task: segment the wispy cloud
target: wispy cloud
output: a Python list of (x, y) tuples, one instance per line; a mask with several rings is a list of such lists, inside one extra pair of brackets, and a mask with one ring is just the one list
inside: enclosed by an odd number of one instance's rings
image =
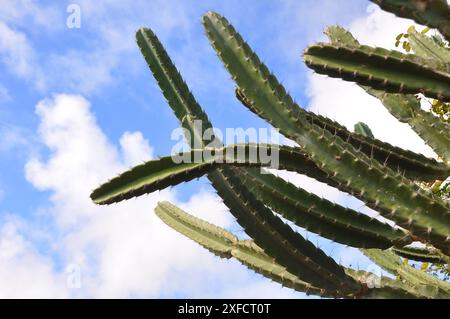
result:
[[(176, 203), (191, 213), (224, 227), (230, 227), (233, 221), (223, 203), (213, 193), (201, 192), (191, 197), (189, 201), (181, 203), (177, 200), (175, 191), (167, 190), (111, 206), (96, 206), (89, 199), (89, 192), (100, 183), (131, 166), (151, 158), (152, 148), (140, 132), (124, 133), (120, 139), (119, 146), (110, 142), (98, 125), (91, 111), (89, 102), (80, 96), (68, 95), (56, 95), (37, 104), (36, 112), (40, 119), (38, 139), (51, 151), (45, 160), (36, 157), (29, 160), (26, 167), (26, 177), (33, 186), (50, 194), (50, 205), (42, 208), (39, 216), (46, 215), (46, 223), (55, 224), (47, 227), (52, 231), (42, 238), (38, 229), (43, 226), (38, 223), (25, 223), (27, 227), (23, 227), (22, 221), (17, 219), (0, 222), (0, 242), (4, 247), (0, 275), (17, 278), (16, 274), (22, 276), (23, 281), (12, 280), (2, 281), (0, 296), (7, 297), (20, 296), (20, 290), (29, 289), (31, 296), (45, 297), (60, 296), (117, 297), (142, 296), (152, 297), (181, 295), (205, 297), (222, 296), (233, 291), (238, 295), (254, 297), (272, 295), (287, 296), (286, 292), (276, 284), (264, 283), (264, 294), (257, 290), (260, 284), (253, 274), (237, 263), (228, 263), (214, 256), (193, 242), (188, 240), (162, 223), (153, 213), (153, 209), (158, 201), (166, 199)], [(68, 275), (64, 270), (67, 265), (76, 265), (81, 271), (81, 288), (72, 289), (67, 285)], [(38, 274), (42, 283), (39, 290), (30, 278)], [(46, 252), (40, 251), (38, 243), (44, 241)], [(33, 268), (26, 273), (26, 264)]]

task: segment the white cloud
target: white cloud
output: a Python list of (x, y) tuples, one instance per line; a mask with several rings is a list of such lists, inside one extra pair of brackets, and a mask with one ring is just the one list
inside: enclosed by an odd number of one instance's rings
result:
[(22, 77), (28, 76), (33, 70), (34, 52), (25, 34), (21, 32), (14, 30), (4, 23), (0, 21), (0, 56), (1, 60), (10, 71), (19, 76)]
[(8, 89), (0, 83), (0, 106), (3, 103), (11, 100)]
[[(408, 125), (398, 122), (384, 107), (379, 100), (369, 95), (355, 84), (353, 83), (316, 74), (310, 74), (309, 88), (307, 93), (310, 97), (310, 110), (327, 116), (346, 126), (349, 130), (353, 130), (353, 125), (360, 121), (364, 122), (370, 127), (377, 138), (395, 145), (421, 153), (431, 157), (435, 156), (434, 152), (416, 135)], [(368, 16), (356, 20), (350, 25), (349, 29), (361, 43), (393, 49), (396, 35), (404, 31), (413, 23), (409, 20), (400, 19), (391, 14), (385, 12), (371, 4), (368, 8)]]
[(49, 258), (41, 255), (33, 248), (33, 243), (25, 239), (20, 232), (20, 223), (14, 220), (10, 220), (0, 225), (0, 282), (2, 283), (0, 287), (0, 298), (31, 298), (48, 297), (63, 298), (68, 296), (66, 286), (65, 277), (59, 274), (55, 274), (53, 268), (53, 261)]
[[(292, 295), (278, 285), (270, 283), (260, 284), (253, 274), (238, 263), (219, 259), (198, 245), (174, 231), (160, 221), (152, 211), (159, 200), (170, 200), (191, 213), (214, 223), (228, 228), (233, 225), (233, 218), (215, 194), (204, 191), (193, 195), (187, 202), (179, 203), (176, 199), (174, 191), (167, 190), (109, 206), (96, 206), (89, 200), (89, 193), (97, 185), (132, 165), (151, 158), (153, 150), (140, 132), (124, 133), (119, 142), (120, 146), (111, 144), (96, 123), (88, 101), (80, 96), (62, 94), (39, 102), (36, 107), (36, 112), (40, 119), (39, 138), (50, 151), (47, 159), (31, 158), (26, 166), (26, 177), (33, 186), (50, 193), (50, 205), (41, 209), (40, 216), (44, 213), (55, 226), (48, 226), (51, 232), (43, 234), (38, 224), (29, 223), (26, 228), (20, 227), (11, 228), (11, 223), (0, 223), (5, 230), (1, 234), (3, 257), (0, 273), (18, 280), (1, 281), (0, 295), (50, 297), (58, 296), (119, 297), (141, 296), (154, 297), (180, 295), (204, 297), (232, 295), (252, 297)], [(66, 284), (69, 275), (62, 270), (54, 269), (55, 255), (65, 269), (65, 265), (75, 265), (81, 269), (81, 289), (70, 289)], [(42, 241), (49, 247), (46, 253), (39, 253)], [(39, 282), (33, 279), (36, 274), (40, 276)], [(258, 291), (258, 287), (265, 287), (264, 292)]]
[(56, 22), (63, 20), (62, 19), (61, 13), (65, 13), (52, 6), (40, 4), (32, 0), (2, 0), (2, 9), (0, 13), (0, 20), (10, 23), (18, 24), (22, 27), (30, 27), (34, 25), (38, 26), (40, 31), (42, 31), (43, 26), (46, 31), (57, 28), (61, 25)]

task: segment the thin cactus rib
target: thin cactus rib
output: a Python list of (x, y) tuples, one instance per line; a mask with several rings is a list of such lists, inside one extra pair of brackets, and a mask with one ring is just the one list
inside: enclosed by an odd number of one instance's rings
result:
[(364, 85), (391, 93), (423, 93), (424, 95), (444, 101), (450, 101), (450, 75), (448, 74), (417, 63), (407, 55), (395, 51), (391, 51), (381, 48), (374, 48), (362, 45), (356, 47), (341, 45), (320, 43), (309, 47), (304, 52), (304, 60), (306, 65), (318, 73), (342, 79)]
[(243, 172), (244, 177), (244, 183), (260, 201), (285, 218), (293, 222), (297, 225), (321, 236), (340, 243), (355, 247), (388, 248), (395, 245), (402, 246), (409, 244), (412, 240), (406, 233), (351, 209), (340, 206), (306, 191), (271, 174), (259, 174), (257, 169), (248, 169)]
[[(419, 101), (415, 96), (399, 94), (387, 93), (383, 91), (375, 90), (366, 86), (360, 86), (370, 94), (378, 98), (392, 115), (400, 121), (404, 123), (408, 123), (415, 132), (445, 161), (444, 167), (448, 168), (450, 161), (450, 126), (428, 112), (422, 110)], [(349, 46), (358, 47), (360, 43), (346, 30), (337, 26), (327, 27), (325, 33), (329, 38), (332, 43), (342, 43)], [(444, 174), (440, 177), (436, 177), (436, 179), (446, 179), (450, 172), (444, 170)], [(433, 42), (425, 36), (421, 35), (423, 41)], [(418, 34), (417, 32), (411, 31), (410, 35)], [(410, 41), (415, 41), (410, 36)], [(444, 51), (448, 51), (442, 48)]]
[(404, 279), (406, 283), (414, 287), (432, 287), (436, 288), (435, 292), (435, 297), (446, 298), (450, 298), (450, 284), (425, 273), (406, 264), (403, 264), (402, 260), (394, 252), (387, 250), (385, 251), (377, 249), (361, 249), (364, 255), (365, 255), (374, 262), (387, 271), (397, 275)]
[(395, 253), (400, 256), (407, 259), (412, 260), (423, 262), (435, 263), (439, 263), (443, 264), (450, 263), (449, 257), (442, 254), (438, 251), (434, 249), (426, 248), (414, 247), (407, 246), (403, 247), (397, 247), (391, 248)]
[(320, 168), (328, 173), (336, 181), (347, 186), (353, 190), (352, 194), (364, 199), (366, 203), (373, 205), (386, 217), (395, 221), (399, 225), (409, 230), (415, 235), (430, 241), (435, 245), (446, 248), (446, 253), (450, 254), (450, 250), (447, 236), (450, 232), (450, 211), (448, 205), (441, 200), (422, 191), (410, 181), (379, 163), (370, 159), (364, 154), (347, 145), (342, 139), (295, 115), (298, 111), (298, 107), (277, 80), (259, 60), (254, 53), (225, 19), (217, 14), (210, 12), (203, 17), (203, 23), (211, 43), (238, 86), (246, 96), (253, 101), (253, 108), (257, 109), (270, 123), (279, 128), (282, 133), (295, 141), (307, 152)]
[(433, 28), (437, 28), (448, 41), (450, 41), (450, 10), (446, 0), (369, 0), (380, 6), (383, 10), (388, 11), (400, 17), (412, 19), (418, 23)]

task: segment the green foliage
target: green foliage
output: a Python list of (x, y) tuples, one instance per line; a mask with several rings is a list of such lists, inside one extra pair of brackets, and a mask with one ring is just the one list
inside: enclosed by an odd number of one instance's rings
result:
[(362, 122), (359, 122), (355, 124), (354, 128), (354, 132), (362, 135), (368, 137), (374, 138), (374, 136), (371, 130), (366, 124)]
[[(240, 240), (233, 234), (190, 215), (167, 202), (159, 203), (155, 212), (163, 222), (220, 257), (235, 258), (252, 270), (295, 290), (325, 297), (352, 298), (450, 298), (449, 283), (404, 263), (400, 257), (423, 262), (423, 268), (442, 274), (442, 265), (448, 265), (450, 253), (450, 207), (448, 203), (449, 183), (444, 181), (450, 174), (450, 140), (448, 122), (448, 104), (450, 93), (449, 55), (446, 41), (411, 29), (395, 39), (409, 54), (361, 45), (349, 32), (338, 26), (330, 27), (325, 31), (331, 42), (310, 46), (304, 54), (306, 64), (318, 72), (358, 83), (370, 94), (378, 98), (394, 117), (410, 126), (443, 160), (437, 161), (375, 139), (369, 127), (363, 123), (357, 123), (353, 133), (338, 123), (300, 108), (280, 83), (226, 19), (216, 13), (208, 12), (203, 17), (203, 24), (212, 46), (236, 84), (235, 96), (243, 105), (276, 128), (285, 136), (297, 143), (298, 147), (263, 144), (247, 144), (225, 145), (213, 134), (208, 141), (203, 139), (204, 133), (213, 126), (184, 81), (157, 37), (150, 29), (142, 28), (136, 32), (137, 43), (162, 92), (183, 128), (192, 151), (160, 158), (135, 167), (104, 184), (92, 192), (91, 199), (98, 204), (108, 204), (155, 191), (206, 175), (232, 215), (252, 240)], [(355, 210), (344, 207), (308, 192), (271, 173), (261, 171), (262, 167), (271, 165), (258, 154), (276, 152), (279, 156), (279, 169), (303, 174), (357, 197), (392, 223), (388, 224)], [(287, 224), (283, 218), (302, 228), (339, 243), (359, 248), (376, 263), (398, 278), (394, 279), (343, 267)], [(403, 1), (403, 7), (394, 1), (377, 1), (382, 7), (437, 27), (446, 36), (441, 1), (427, 1), (425, 7), (417, 8), (417, 1)], [(432, 98), (432, 113), (422, 110), (415, 93), (422, 93)], [(426, 244), (425, 248), (410, 246), (416, 240)]]
[(415, 20), (417, 23), (429, 26), (429, 27), (438, 29), (445, 37), (446, 39), (450, 41), (450, 12), (448, 4), (446, 0), (370, 0), (379, 5), (382, 9), (393, 13), (398, 16)]

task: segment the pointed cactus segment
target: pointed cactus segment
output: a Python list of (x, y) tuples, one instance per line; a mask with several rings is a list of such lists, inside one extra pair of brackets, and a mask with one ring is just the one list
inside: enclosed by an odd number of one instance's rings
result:
[[(374, 138), (353, 133), (349, 131), (343, 126), (336, 122), (322, 116), (298, 108), (298, 114), (305, 118), (307, 122), (315, 124), (346, 141), (365, 154), (394, 170), (399, 172), (409, 179), (425, 181), (433, 181), (437, 179), (442, 180), (447, 178), (450, 174), (450, 166), (409, 150), (405, 150)], [(253, 107), (253, 101), (243, 94), (242, 89), (236, 88), (236, 95), (243, 105), (262, 118), (266, 119), (265, 113)], [(298, 170), (299, 173), (305, 174), (318, 180), (324, 182), (345, 192), (349, 192), (343, 186), (323, 179), (318, 175), (312, 176)], [(305, 162), (302, 160), (299, 166), (303, 166)], [(281, 133), (289, 133), (281, 129)], [(442, 133), (442, 129), (438, 130)], [(303, 152), (299, 147), (300, 152)]]
[[(206, 114), (202, 109), (190, 91), (188, 87), (168, 55), (161, 43), (152, 30), (145, 28), (141, 28), (136, 33), (136, 40), (139, 47), (163, 94), (174, 112), (177, 118), (181, 123), (182, 127), (187, 129), (190, 133), (190, 146), (196, 148), (203, 145), (202, 137), (205, 130), (213, 127)], [(200, 132), (198, 127), (194, 124), (195, 119), (201, 121), (203, 130)], [(196, 142), (197, 147), (193, 146)]]
[(307, 65), (318, 73), (372, 87), (374, 89), (383, 90), (389, 93), (423, 93), (424, 95), (444, 101), (450, 101), (450, 75), (430, 67), (418, 64), (409, 56), (396, 51), (391, 51), (381, 48), (374, 48), (362, 45), (358, 47), (322, 43), (308, 47), (304, 53), (304, 60)]
[(242, 181), (234, 168), (226, 168), (212, 172), (209, 176), (219, 195), (248, 235), (254, 239), (256, 244), (263, 249), (265, 253), (273, 258), (288, 271), (296, 276), (301, 280), (309, 283), (316, 287), (333, 291), (338, 290), (346, 294), (355, 293), (361, 289), (360, 285), (346, 275), (342, 268), (331, 258), (304, 238), (271, 212), (264, 204), (257, 200)]
[(450, 9), (447, 0), (374, 0), (370, 0), (380, 6), (383, 10), (391, 12), (400, 17), (412, 19), (418, 23), (433, 28), (437, 28), (444, 36), (450, 42)]
[(166, 201), (159, 202), (155, 210), (156, 215), (166, 224), (180, 233), (195, 241), (213, 253), (223, 258), (231, 258), (231, 252), (232, 246), (239, 240), (233, 235), (224, 229), (223, 229), (193, 216), (185, 212), (174, 205)]
[(450, 51), (446, 48), (442, 46), (437, 44), (434, 40), (425, 34), (421, 32), (417, 32), (414, 27), (408, 29), (408, 41), (411, 47), (415, 54), (426, 60), (433, 60), (430, 62), (438, 67), (444, 72), (450, 73)]
[(394, 247), (392, 250), (398, 255), (404, 258), (411, 260), (423, 262), (435, 263), (446, 264), (450, 263), (450, 258), (444, 255), (435, 249), (429, 248), (424, 248), (408, 246), (403, 247)]
[(354, 125), (354, 132), (363, 136), (367, 137), (374, 138), (374, 136), (371, 130), (368, 125), (362, 122), (359, 122)]
[[(360, 86), (367, 92), (380, 100), (389, 112), (400, 121), (404, 123), (408, 123), (415, 132), (447, 163), (442, 165), (444, 169), (442, 177), (437, 177), (434, 179), (444, 179), (449, 175), (448, 166), (450, 162), (450, 126), (433, 115), (429, 112), (422, 110), (419, 101), (415, 96), (411, 95), (388, 93), (365, 86)], [(359, 47), (360, 45), (351, 33), (341, 27), (335, 26), (327, 27), (326, 33), (332, 43), (337, 44), (341, 43), (348, 46)], [(418, 32), (412, 30), (407, 33), (410, 35), (409, 40), (412, 43), (420, 42), (423, 46), (430, 44), (428, 42), (435, 43), (423, 34), (419, 36)], [(433, 46), (426, 48), (430, 51), (437, 52)], [(427, 161), (422, 159), (418, 161), (424, 163)], [(439, 47), (440, 49), (448, 52), (448, 50)], [(436, 167), (436, 165), (431, 165), (431, 167)]]

